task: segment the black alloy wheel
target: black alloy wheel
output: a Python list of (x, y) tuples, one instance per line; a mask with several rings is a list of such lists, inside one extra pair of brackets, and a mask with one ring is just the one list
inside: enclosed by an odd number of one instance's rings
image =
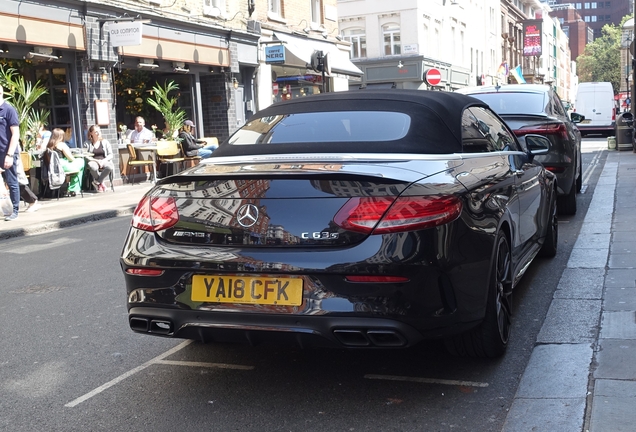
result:
[(556, 191), (553, 191), (550, 207), (550, 217), (547, 225), (546, 236), (543, 245), (539, 252), (539, 256), (551, 258), (557, 255), (558, 234), (558, 216), (556, 198)]
[(494, 358), (503, 355), (506, 349), (511, 330), (512, 300), (511, 254), (508, 239), (503, 231), (497, 234), (496, 251), (492, 265), (491, 278), (487, 300), (485, 316), (481, 324), (475, 328), (463, 334), (452, 337), (445, 340), (445, 346), (451, 354), (464, 357)]

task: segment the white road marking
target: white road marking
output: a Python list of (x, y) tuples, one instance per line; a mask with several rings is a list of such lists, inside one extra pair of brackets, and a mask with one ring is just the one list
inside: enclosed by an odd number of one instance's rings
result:
[(598, 165), (601, 157), (604, 146), (600, 146), (596, 152), (592, 160), (588, 165), (583, 175), (582, 182), (583, 186), (581, 192), (581, 193), (585, 193), (586, 189), (587, 189), (588, 181), (597, 165)]
[(193, 340), (187, 340), (160, 355), (137, 367), (125, 373), (103, 385), (80, 397), (66, 404), (65, 407), (72, 408), (89, 399), (97, 395), (127, 378), (141, 371), (154, 364), (161, 364), (185, 366), (209, 367), (244, 370), (254, 370), (253, 366), (234, 365), (230, 364), (180, 361), (172, 361), (164, 360), (164, 358), (176, 353), (190, 344)]
[(82, 240), (76, 239), (63, 237), (58, 239), (53, 240), (47, 243), (39, 243), (30, 245), (26, 245), (12, 249), (4, 250), (0, 251), (1, 252), (15, 254), (28, 254), (39, 251), (60, 246), (66, 246), (73, 243), (79, 242)]
[(186, 340), (175, 347), (139, 366), (125, 373), (105, 384), (78, 398), (66, 404), (65, 407), (74, 407), (109, 388), (129, 377), (160, 361), (184, 348), (192, 342), (192, 340)]
[(488, 387), (489, 383), (466, 381), (437, 379), (418, 377), (393, 376), (389, 375), (384, 375), (366, 374), (363, 378), (381, 380), (402, 381), (423, 383), (430, 384), (438, 384), (454, 386), (479, 387)]
[(252, 370), (256, 368), (253, 366), (249, 366), (219, 363), (196, 362), (186, 361), (177, 361), (163, 360), (159, 360), (155, 363), (162, 364), (180, 366), (197, 367), (216, 368), (227, 369), (248, 370)]

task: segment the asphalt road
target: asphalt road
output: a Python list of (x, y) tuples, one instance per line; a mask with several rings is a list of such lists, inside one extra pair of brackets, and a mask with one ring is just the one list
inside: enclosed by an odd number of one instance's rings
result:
[(575, 217), (561, 217), (559, 252), (553, 260), (539, 259), (533, 263), (514, 293), (515, 309), (512, 339), (506, 356), (496, 361), (454, 358), (446, 353), (437, 342), (428, 342), (412, 350), (387, 351), (304, 350), (285, 346), (264, 346), (206, 345), (134, 334), (127, 326), (125, 292), (118, 257), (129, 222), (128, 217), (96, 222), (49, 233), (0, 242), (1, 279), (0, 326), (2, 333), (0, 356), (0, 431), (448, 431), (500, 431), (582, 222), (603, 163), (603, 153), (595, 152), (605, 144), (605, 139), (585, 139), (585, 189), (578, 199), (579, 211)]

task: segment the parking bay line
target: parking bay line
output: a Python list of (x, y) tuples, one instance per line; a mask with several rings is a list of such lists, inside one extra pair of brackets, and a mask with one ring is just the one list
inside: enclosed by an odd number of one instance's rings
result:
[(380, 380), (401, 381), (413, 382), (431, 384), (438, 384), (454, 386), (475, 387), (488, 387), (489, 383), (467, 381), (455, 380), (437, 379), (418, 377), (395, 376), (387, 375), (366, 374), (363, 378)]
[(167, 357), (181, 350), (194, 341), (190, 340), (186, 340), (180, 344), (139, 366), (127, 372), (84, 395), (79, 397), (63, 406), (71, 408), (97, 395), (127, 378), (141, 371), (154, 364), (166, 364), (196, 366), (239, 369), (255, 369), (251, 366), (246, 366), (222, 364), (195, 362), (178, 362), (163, 360)]

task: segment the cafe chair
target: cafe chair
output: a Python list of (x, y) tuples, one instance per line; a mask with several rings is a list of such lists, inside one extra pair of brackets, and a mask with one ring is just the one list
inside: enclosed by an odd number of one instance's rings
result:
[[(153, 172), (155, 172), (154, 169), (155, 161), (151, 159), (149, 160), (142, 159), (138, 159), (138, 155), (136, 150), (132, 144), (127, 144), (127, 148), (129, 153), (129, 157), (127, 165), (133, 168), (133, 174), (135, 168), (138, 167), (148, 166), (153, 167)], [(134, 184), (134, 175), (128, 174), (131, 180), (131, 184)]]
[[(42, 177), (40, 181), (44, 183), (45, 187), (42, 196), (46, 198), (47, 191), (53, 193), (55, 190), (57, 201), (60, 197), (60, 192), (63, 190), (67, 190), (69, 184), (72, 177), (79, 175), (80, 171), (72, 171), (64, 172), (65, 176), (65, 180), (63, 184), (55, 189), (51, 189), (48, 179), (46, 176), (47, 171), (50, 165), (50, 154), (52, 150), (48, 149), (42, 154), (42, 162), (46, 165), (47, 169), (42, 171)], [(83, 191), (80, 185), (80, 194), (83, 199)]]
[(194, 165), (198, 164), (201, 159), (201, 157), (197, 155), (193, 156), (187, 156), (182, 142), (178, 142), (178, 143), (180, 150), (180, 154), (184, 161), (185, 162), (187, 162), (194, 161)]
[(185, 159), (181, 155), (181, 150), (179, 146), (177, 141), (170, 140), (170, 141), (161, 140), (157, 142), (157, 157), (159, 164), (163, 164), (167, 165), (166, 174), (167, 176), (171, 175), (170, 172), (170, 167), (173, 166), (172, 174), (175, 174), (179, 171), (175, 171), (175, 165), (183, 163)]

